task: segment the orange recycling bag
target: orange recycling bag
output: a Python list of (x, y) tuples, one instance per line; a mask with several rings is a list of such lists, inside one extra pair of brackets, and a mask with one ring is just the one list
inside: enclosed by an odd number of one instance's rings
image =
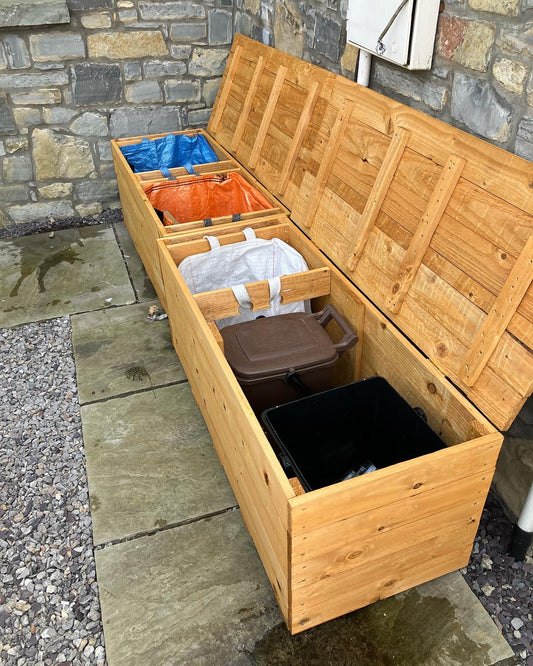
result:
[(236, 172), (223, 175), (200, 176), (178, 181), (165, 181), (149, 185), (145, 188), (145, 192), (150, 202), (156, 210), (163, 213), (168, 211), (179, 223), (183, 223), (239, 214), (273, 208), (272, 204), (255, 188)]

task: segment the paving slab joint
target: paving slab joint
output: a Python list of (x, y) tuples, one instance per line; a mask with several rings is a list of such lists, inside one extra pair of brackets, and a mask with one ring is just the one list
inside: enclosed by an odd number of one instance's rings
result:
[(114, 395), (102, 398), (83, 402), (79, 404), (84, 407), (90, 405), (105, 403), (118, 399), (153, 391), (159, 388), (165, 388), (189, 383), (186, 377), (185, 379), (179, 380), (165, 384), (159, 384), (122, 393), (119, 395)]
[(127, 260), (126, 256), (118, 235), (114, 223), (112, 226), (114, 235), (126, 269), (129, 281), (134, 293), (135, 299), (135, 303), (137, 304), (141, 303), (138, 292), (133, 279)]

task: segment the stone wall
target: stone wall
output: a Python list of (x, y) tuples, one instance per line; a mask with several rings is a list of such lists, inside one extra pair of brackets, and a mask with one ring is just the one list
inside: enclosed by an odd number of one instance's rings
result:
[(220, 81), (233, 35), (234, 11), (232, 0), (177, 0), (166, 2), (147, 0), (67, 0), (63, 17), (42, 21), (45, 25), (10, 25), (8, 12), (0, 13), (0, 226), (43, 218), (91, 214), (119, 204), (109, 142), (109, 138), (170, 131), (206, 125)]

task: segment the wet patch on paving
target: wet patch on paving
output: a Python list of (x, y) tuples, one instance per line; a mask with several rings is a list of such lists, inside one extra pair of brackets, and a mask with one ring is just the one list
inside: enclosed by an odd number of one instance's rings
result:
[(158, 297), (147, 275), (141, 260), (137, 252), (134, 244), (123, 222), (114, 224), (115, 232), (126, 263), (127, 268), (136, 293), (137, 299), (140, 302), (151, 301)]

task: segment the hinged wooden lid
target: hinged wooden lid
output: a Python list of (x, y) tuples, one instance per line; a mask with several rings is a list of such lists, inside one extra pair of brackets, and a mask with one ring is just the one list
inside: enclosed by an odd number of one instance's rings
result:
[(291, 210), (291, 218), (338, 267), (458, 386), (499, 429), (508, 429), (533, 387), (533, 164), (452, 127), (336, 75), (237, 34), (207, 130)]

